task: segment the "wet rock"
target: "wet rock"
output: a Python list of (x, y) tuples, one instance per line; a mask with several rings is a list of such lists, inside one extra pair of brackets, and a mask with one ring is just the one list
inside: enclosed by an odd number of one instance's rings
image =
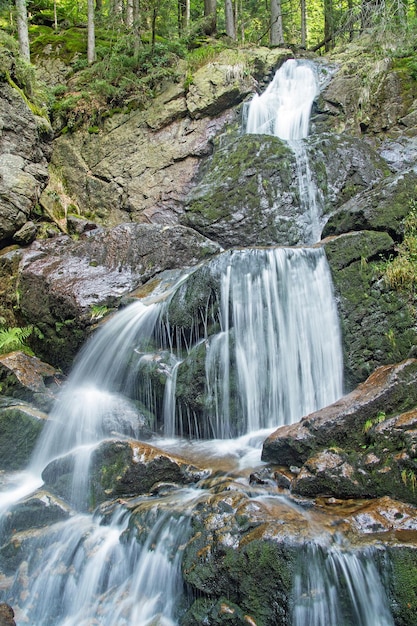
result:
[(21, 401), (6, 397), (2, 397), (0, 404), (0, 459), (1, 469), (14, 470), (23, 469), (27, 464), (47, 418), (46, 414), (28, 404)]
[(349, 394), (327, 407), (305, 417), (298, 423), (280, 428), (267, 438), (264, 444), (262, 456), (264, 460), (287, 466), (303, 463), (311, 456), (312, 451), (328, 446), (330, 440), (334, 445), (344, 448), (351, 446), (355, 448), (362, 443), (364, 427), (367, 420), (376, 418), (378, 413), (387, 414), (391, 411), (399, 412), (401, 408), (406, 409), (417, 404), (416, 378), (417, 374), (417, 360), (409, 359), (397, 365), (379, 367), (368, 379)]
[(16, 89), (12, 88), (7, 82), (0, 81), (0, 126), (2, 130), (0, 138), (0, 243), (9, 241), (17, 231), (21, 229), (30, 218), (30, 214), (36, 203), (42, 190), (47, 183), (48, 176), (47, 167), (51, 149), (51, 135), (47, 120), (41, 120), (35, 117)]
[(0, 626), (16, 626), (16, 623), (14, 619), (14, 612), (11, 606), (5, 603), (0, 603)]
[(55, 394), (58, 390), (61, 380), (61, 374), (54, 368), (48, 364), (43, 362), (37, 357), (28, 355), (19, 351), (6, 354), (0, 356), (0, 383), (3, 394), (34, 403), (40, 408), (44, 410), (50, 409), (55, 399)]
[[(211, 158), (201, 169), (198, 183), (191, 193), (181, 221), (220, 243), (225, 248), (256, 245), (295, 245), (306, 241), (306, 229), (304, 208), (301, 204), (295, 156), (288, 144), (275, 137), (251, 135), (240, 135), (236, 133), (220, 139)], [(373, 149), (354, 137), (319, 135), (305, 141), (313, 178), (321, 195), (326, 199), (323, 205), (323, 214), (333, 210), (347, 199), (365, 189), (389, 171), (386, 165)]]
[(165, 226), (129, 223), (117, 226), (111, 230), (98, 229), (87, 232), (77, 242), (65, 236), (48, 241), (36, 242), (26, 250), (21, 266), (20, 288), (22, 313), (29, 322), (37, 325), (44, 335), (42, 340), (32, 337), (34, 350), (46, 360), (59, 366), (68, 366), (77, 350), (86, 338), (89, 326), (95, 323), (94, 307), (101, 306), (105, 311), (118, 306), (122, 297), (166, 269), (181, 268), (194, 265), (219, 251), (219, 246), (193, 231), (181, 226)]
[[(92, 452), (89, 467), (89, 478), (87, 502), (91, 508), (95, 508), (100, 503), (110, 499), (129, 497), (151, 492), (159, 483), (192, 484), (198, 481), (207, 473), (183, 459), (165, 452), (148, 444), (131, 441), (116, 441), (112, 440), (101, 444)], [(64, 499), (71, 500), (72, 476), (77, 461), (76, 454), (70, 454), (51, 462), (43, 471), (42, 478), (49, 489)]]
[(408, 305), (408, 294), (391, 289), (384, 280), (378, 264), (393, 252), (394, 242), (387, 232), (362, 231), (349, 233), (336, 237), (329, 237), (322, 241), (332, 274), (341, 325), (344, 360), (345, 386), (348, 391), (364, 380), (379, 366), (400, 361), (408, 357), (411, 348), (417, 340), (413, 312)]
[(40, 528), (67, 519), (71, 515), (71, 510), (66, 503), (44, 490), (39, 490), (32, 495), (20, 500), (18, 504), (12, 506), (7, 512), (2, 520), (2, 533), (10, 534), (35, 528)]

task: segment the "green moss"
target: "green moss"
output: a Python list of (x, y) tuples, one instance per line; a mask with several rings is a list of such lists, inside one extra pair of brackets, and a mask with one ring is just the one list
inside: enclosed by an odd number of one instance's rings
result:
[(44, 421), (35, 415), (29, 407), (10, 406), (0, 408), (0, 457), (1, 469), (13, 470), (22, 469), (27, 465), (35, 445), (44, 425)]
[(391, 567), (391, 590), (394, 601), (395, 622), (397, 626), (408, 626), (415, 623), (417, 612), (417, 550), (411, 547), (403, 546), (389, 549), (388, 549)]

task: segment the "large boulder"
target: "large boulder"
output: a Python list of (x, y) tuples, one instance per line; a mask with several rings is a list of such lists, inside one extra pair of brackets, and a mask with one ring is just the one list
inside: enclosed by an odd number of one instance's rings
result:
[(417, 466), (415, 460), (417, 441), (417, 421), (416, 416), (417, 394), (416, 390), (417, 360), (410, 359), (397, 365), (378, 368), (369, 378), (352, 392), (331, 405), (304, 418), (298, 423), (282, 427), (269, 436), (264, 444), (262, 458), (267, 461), (292, 468), (298, 468), (292, 481), (292, 490), (303, 495), (333, 494), (337, 497), (365, 497), (389, 495), (417, 504), (417, 495), (415, 491)]
[(47, 410), (51, 407), (60, 383), (60, 372), (48, 364), (43, 362), (38, 358), (19, 351), (15, 351), (7, 354), (0, 355), (0, 382), (2, 394), (27, 401), (32, 402), (42, 409)]
[(371, 230), (388, 232), (396, 241), (400, 240), (403, 234), (403, 221), (409, 212), (417, 192), (417, 173), (413, 167), (405, 171), (391, 175), (378, 182), (374, 179), (372, 188), (366, 189), (363, 193), (356, 195), (331, 213), (328, 221), (323, 231), (323, 236), (345, 233), (354, 230)]
[[(88, 493), (83, 494), (83, 500), (91, 508), (95, 508), (99, 504), (107, 500), (118, 498), (126, 498), (149, 492), (160, 483), (191, 484), (201, 479), (205, 472), (182, 458), (165, 452), (151, 445), (135, 441), (125, 441), (109, 440), (100, 444), (92, 451), (89, 467), (89, 476), (87, 488)], [(43, 471), (42, 477), (48, 489), (63, 499), (72, 502), (72, 481), (74, 468), (77, 462), (76, 453), (71, 453), (51, 462)]]
[(27, 322), (34, 324), (44, 333), (42, 339), (34, 337), (33, 344), (38, 354), (55, 365), (66, 367), (70, 364), (75, 353), (87, 336), (88, 328), (95, 323), (95, 306), (107, 310), (118, 306), (122, 297), (167, 269), (178, 269), (191, 266), (219, 251), (219, 246), (195, 232), (182, 226), (166, 226), (130, 223), (117, 226), (110, 230), (100, 229), (89, 231), (77, 240), (64, 236), (51, 240), (35, 242), (24, 254), (20, 269), (21, 310)]
[(0, 79), (0, 244), (11, 241), (16, 232), (20, 230), (27, 222), (48, 180), (47, 166), (51, 151), (51, 131), (47, 120), (35, 116), (18, 91), (9, 84)]

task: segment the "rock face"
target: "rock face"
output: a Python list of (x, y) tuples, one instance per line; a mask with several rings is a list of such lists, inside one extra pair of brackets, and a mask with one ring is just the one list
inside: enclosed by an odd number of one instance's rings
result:
[[(179, 84), (174, 85), (156, 98), (149, 109), (124, 115), (119, 114), (106, 121), (102, 132), (95, 134), (80, 132), (60, 137), (55, 141), (51, 164), (54, 171), (59, 171), (73, 202), (83, 214), (93, 216), (95, 220), (108, 226), (128, 221), (170, 224), (177, 222), (202, 160), (211, 153), (213, 139), (224, 126), (234, 123), (238, 118), (236, 107), (249, 93), (254, 92), (257, 78), (266, 76), (291, 55), (288, 50), (273, 50), (261, 49), (258, 54), (243, 51), (236, 60), (220, 55), (216, 61), (197, 70), (187, 91)], [(43, 195), (56, 194), (56, 189), (49, 187)]]
[(51, 133), (46, 120), (35, 117), (18, 92), (7, 83), (0, 81), (0, 126), (1, 130), (0, 139), (0, 244), (11, 241), (13, 237), (28, 221), (41, 192), (48, 182), (48, 173), (47, 166), (51, 151)]
[(193, 265), (219, 251), (219, 246), (195, 232), (181, 226), (166, 226), (131, 223), (117, 226), (110, 230), (100, 229), (89, 231), (77, 241), (65, 236), (46, 241), (35, 242), (25, 253), (20, 268), (20, 286), (22, 297), (22, 312), (26, 319), (40, 328), (44, 337), (36, 343), (35, 350), (49, 362), (63, 366), (69, 365), (76, 351), (86, 338), (87, 328), (95, 321), (94, 306), (100, 306), (109, 309), (117, 307), (122, 297), (165, 270), (182, 268)]
[(361, 230), (334, 237), (328, 237), (322, 241), (331, 270), (340, 317), (344, 357), (345, 387), (348, 392), (366, 378), (380, 365), (400, 361), (408, 356), (416, 340), (413, 309), (409, 305), (408, 294), (399, 292), (389, 288), (381, 271), (381, 262), (394, 253), (394, 241), (388, 233), (374, 230)]
[(291, 482), (292, 490), (303, 495), (331, 494), (340, 497), (359, 497), (390, 495), (416, 504), (415, 480), (416, 427), (417, 423), (415, 407), (417, 403), (416, 387), (417, 361), (411, 359), (394, 366), (387, 366), (377, 369), (366, 382), (334, 404), (304, 418), (298, 423), (280, 428), (265, 441), (262, 456), (263, 460), (289, 467), (301, 467)]

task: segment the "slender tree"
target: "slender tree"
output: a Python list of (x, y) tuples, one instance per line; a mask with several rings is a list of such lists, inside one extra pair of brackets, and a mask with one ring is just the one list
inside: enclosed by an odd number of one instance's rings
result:
[(307, 35), (307, 17), (306, 0), (300, 0), (301, 20), (301, 45), (304, 49), (306, 47)]
[(225, 15), (226, 29), (226, 33), (231, 39), (236, 40), (236, 26), (232, 0), (225, 0)]
[(95, 38), (95, 4), (94, 0), (87, 0), (88, 17), (87, 40), (87, 58), (88, 64), (94, 63), (96, 59)]
[(271, 45), (280, 45), (284, 43), (282, 14), (281, 0), (271, 0), (270, 8), (271, 8), (270, 18), (271, 18), (270, 25), (271, 23), (270, 32), (270, 41)]
[(325, 50), (327, 51), (333, 47), (334, 37), (334, 21), (333, 0), (324, 0), (324, 34)]
[(17, 24), (19, 47), (21, 55), (28, 61), (30, 61), (30, 50), (28, 28), (28, 17), (26, 4), (26, 0), (16, 0), (16, 4)]

